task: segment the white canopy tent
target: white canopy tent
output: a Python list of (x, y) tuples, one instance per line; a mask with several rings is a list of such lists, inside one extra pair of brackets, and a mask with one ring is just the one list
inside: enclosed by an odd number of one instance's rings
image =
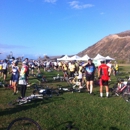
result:
[(90, 58), (87, 54), (82, 57), (77, 60), (86, 61), (89, 59), (90, 59)]
[(116, 59), (109, 57), (111, 56), (106, 56), (106, 58), (105, 56), (106, 60), (114, 60)]
[(57, 58), (57, 60), (61, 60), (62, 62), (62, 60), (67, 61), (71, 58), (67, 55), (65, 55), (65, 56), (61, 58)]
[(99, 54), (98, 53), (94, 59), (93, 57), (93, 61), (95, 65), (95, 66), (99, 66), (100, 65), (102, 60), (104, 60), (105, 62), (106, 58), (105, 57)]
[(68, 59), (71, 60), (78, 60), (82, 57), (80, 57), (76, 55), (73, 56)]
[(92, 59), (95, 60), (101, 60), (99, 61), (104, 60), (105, 60), (107, 59), (103, 56), (99, 54), (97, 54), (95, 58)]

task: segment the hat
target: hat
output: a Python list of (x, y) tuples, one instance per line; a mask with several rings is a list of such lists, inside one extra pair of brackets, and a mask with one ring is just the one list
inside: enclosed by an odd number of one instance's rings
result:
[(92, 61), (92, 59), (88, 59), (88, 61)]

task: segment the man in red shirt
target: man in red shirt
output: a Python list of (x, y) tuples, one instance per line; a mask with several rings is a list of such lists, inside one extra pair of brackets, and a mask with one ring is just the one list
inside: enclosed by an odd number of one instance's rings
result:
[(105, 61), (101, 61), (101, 64), (98, 68), (98, 77), (100, 80), (100, 97), (103, 97), (103, 86), (107, 87), (106, 88), (106, 97), (109, 97), (109, 91), (108, 82), (110, 77), (109, 77), (111, 72), (111, 68), (105, 64)]

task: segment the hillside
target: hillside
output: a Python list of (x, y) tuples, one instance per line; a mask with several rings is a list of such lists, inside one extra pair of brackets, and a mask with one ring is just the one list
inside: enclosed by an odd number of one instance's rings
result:
[(109, 55), (111, 57), (115, 58), (116, 60), (128, 62), (130, 61), (130, 50), (129, 52), (130, 48), (130, 30), (128, 31), (127, 31), (111, 35), (109, 35), (105, 37), (93, 45), (89, 47), (81, 52), (78, 53), (79, 56), (82, 56), (86, 54), (91, 57), (95, 57), (98, 53), (104, 56), (108, 56)]

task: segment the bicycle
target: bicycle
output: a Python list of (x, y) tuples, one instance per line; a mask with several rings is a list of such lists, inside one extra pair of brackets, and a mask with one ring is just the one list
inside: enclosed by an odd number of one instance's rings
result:
[(70, 77), (66, 80), (68, 85), (72, 88), (68, 89), (73, 93), (74, 92), (80, 92), (84, 89), (86, 89), (86, 85), (85, 82), (82, 82), (82, 87), (81, 84), (81, 80), (80, 82), (78, 78), (77, 77), (77, 76), (73, 77)]
[(58, 96), (59, 96), (59, 90), (57, 90), (57, 91), (51, 88), (51, 89), (48, 87), (44, 88), (35, 84), (34, 85), (33, 87), (34, 89), (31, 95), (23, 98), (21, 98), (23, 99), (19, 98), (8, 103), (10, 106), (18, 105), (22, 105), (30, 102), (36, 100), (40, 100), (38, 99), (43, 100), (45, 98), (51, 97), (55, 95)]
[(130, 78), (128, 77), (125, 78), (127, 79), (118, 79), (118, 83), (115, 85), (114, 86), (114, 87), (110, 89), (111, 91), (111, 95), (118, 96), (120, 96), (121, 95), (125, 101), (130, 102)]
[(36, 99), (40, 100), (38, 99), (43, 99), (43, 96), (41, 95), (36, 95), (32, 94), (29, 96), (25, 97), (21, 99), (19, 96), (19, 98), (9, 102), (8, 105), (11, 106), (18, 105), (22, 105), (28, 103), (29, 103), (34, 100), (38, 100)]
[(19, 117), (21, 118), (17, 118), (11, 121), (7, 128), (7, 130), (42, 130), (41, 126), (35, 121), (33, 119), (25, 117)]
[(47, 87), (49, 86), (43, 87), (44, 86), (39, 86), (36, 84), (35, 83), (33, 93), (34, 95), (38, 95), (41, 96), (42, 94), (43, 97), (47, 96), (52, 97), (54, 95), (59, 96), (59, 90), (57, 89)]
[(125, 90), (122, 95), (123, 99), (127, 102), (130, 102), (130, 82), (127, 83), (127, 88)]

